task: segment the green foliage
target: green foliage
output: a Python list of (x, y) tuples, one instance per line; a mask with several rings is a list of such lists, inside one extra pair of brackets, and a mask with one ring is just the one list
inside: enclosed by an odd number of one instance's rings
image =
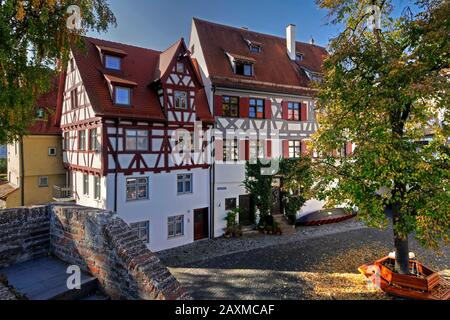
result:
[(308, 157), (303, 157), (296, 159), (281, 159), (280, 164), (280, 170), (279, 174), (282, 179), (282, 185), (281, 189), (282, 193), (283, 203), (286, 215), (290, 224), (294, 224), (297, 217), (297, 213), (302, 207), (307, 200), (311, 198), (311, 188), (313, 184), (313, 178), (311, 164), (311, 159)]
[(7, 159), (0, 159), (0, 175), (4, 174), (3, 175), (7, 173)]
[[(64, 65), (67, 60), (71, 45), (81, 47), (80, 36), (86, 34), (88, 30), (107, 31), (109, 24), (115, 24), (115, 18), (108, 5), (107, 0), (1, 0), (0, 5), (0, 143), (11, 142), (19, 136), (26, 134), (26, 130), (34, 117), (34, 110), (36, 98), (50, 90), (50, 81), (58, 60)], [(67, 29), (67, 8), (71, 5), (78, 5), (81, 11), (82, 21), (82, 30), (76, 31)]]
[(270, 216), (271, 206), (272, 180), (273, 175), (263, 175), (261, 170), (264, 166), (259, 160), (253, 164), (247, 161), (245, 168), (246, 172), (246, 176), (244, 181), (244, 185), (247, 192), (253, 196), (254, 202), (257, 209), (259, 210), (260, 218), (259, 224), (265, 225), (267, 217)]
[[(330, 43), (330, 54), (324, 65), (324, 78), (320, 86), (318, 117), (320, 128), (315, 136), (314, 147), (326, 154), (341, 147), (347, 141), (353, 141), (357, 146), (353, 155), (339, 160), (327, 156), (315, 166), (317, 184), (316, 189), (322, 198), (337, 203), (347, 203), (348, 207), (357, 206), (359, 210), (359, 217), (370, 226), (382, 227), (387, 225), (384, 209), (389, 206), (395, 209), (394, 230), (396, 237), (405, 239), (412, 232), (423, 245), (437, 248), (441, 240), (448, 242), (450, 217), (449, 151), (447, 141), (449, 134), (448, 116), (449, 96), (449, 59), (450, 7), (447, 1), (419, 1), (419, 13), (415, 15), (404, 15), (398, 18), (392, 14), (392, 1), (319, 0), (320, 7), (328, 9), (333, 23), (343, 23), (347, 28)], [(382, 30), (369, 31), (365, 23), (367, 16), (364, 6), (370, 4), (381, 5), (383, 15)], [(433, 134), (433, 141), (427, 145), (419, 143), (429, 134)]]
[(240, 208), (236, 208), (231, 211), (228, 212), (226, 217), (225, 219), (227, 222), (227, 226), (225, 232), (226, 235), (235, 237), (240, 236), (242, 235), (241, 228), (241, 227), (238, 222), (238, 214), (240, 214), (242, 210)]

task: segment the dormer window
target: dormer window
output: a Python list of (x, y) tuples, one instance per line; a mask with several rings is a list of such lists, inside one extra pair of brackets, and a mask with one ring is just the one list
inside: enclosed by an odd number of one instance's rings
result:
[(115, 70), (121, 71), (121, 58), (116, 56), (109, 55), (105, 55), (104, 58), (104, 64), (106, 69)]
[(182, 62), (177, 62), (176, 67), (176, 72), (179, 73), (184, 73), (185, 71), (185, 64)]
[(236, 61), (235, 64), (235, 73), (238, 75), (249, 76), (253, 76), (253, 64), (248, 62), (240, 61)]
[(296, 61), (299, 62), (303, 61), (304, 59), (304, 55), (301, 53), (297, 53), (296, 56)]
[(253, 44), (250, 44), (250, 51), (254, 53), (260, 53), (261, 51), (261, 46)]
[(131, 88), (118, 86), (114, 86), (114, 101), (116, 105), (129, 106), (131, 105)]
[(187, 92), (183, 91), (174, 91), (174, 105), (176, 109), (188, 109), (187, 96)]
[(43, 119), (45, 115), (44, 110), (43, 108), (39, 108), (38, 110), (37, 108), (36, 114), (36, 118), (39, 119)]

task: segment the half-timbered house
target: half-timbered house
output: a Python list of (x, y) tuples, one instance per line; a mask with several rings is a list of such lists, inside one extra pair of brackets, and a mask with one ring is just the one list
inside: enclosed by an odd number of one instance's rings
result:
[[(63, 136), (64, 164), (68, 172), (67, 181), (77, 204), (109, 210), (116, 212), (135, 229), (152, 250), (157, 251), (189, 243), (209, 236), (210, 210), (210, 166), (207, 157), (210, 153), (208, 143), (210, 128), (213, 121), (202, 80), (182, 38), (164, 52), (91, 38), (84, 38), (84, 48), (73, 50), (66, 70), (61, 78), (59, 97), (60, 101), (59, 116)], [(186, 155), (176, 151), (180, 144), (196, 151)]]
[[(315, 154), (307, 150), (307, 141), (317, 129), (315, 114), (315, 92), (312, 83), (320, 80), (323, 60), (327, 53), (326, 49), (311, 42), (305, 43), (296, 41), (296, 25), (289, 25), (286, 29), (286, 38), (251, 31), (246, 28), (231, 27), (193, 18), (190, 40), (190, 50), (199, 65), (212, 113), (215, 117), (216, 160), (213, 172), (213, 188), (214, 236), (222, 235), (224, 228), (224, 217), (228, 211), (238, 206), (246, 212), (240, 216), (241, 223), (253, 222), (250, 201), (242, 183), (245, 177), (245, 163), (252, 155), (274, 159), (279, 157), (294, 158), (306, 153)], [(274, 187), (273, 212), (282, 211), (278, 190)], [(317, 210), (321, 208), (322, 202), (310, 200), (304, 210)]]

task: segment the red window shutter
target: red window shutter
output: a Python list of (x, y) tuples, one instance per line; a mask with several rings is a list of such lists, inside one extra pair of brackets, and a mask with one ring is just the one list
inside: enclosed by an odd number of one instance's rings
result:
[(223, 161), (223, 150), (224, 144), (223, 140), (219, 139), (215, 139), (214, 143), (215, 157), (215, 161)]
[(245, 160), (248, 161), (250, 160), (250, 149), (249, 149), (250, 147), (249, 140), (245, 140)]
[(270, 99), (266, 99), (265, 102), (265, 111), (264, 109), (265, 115), (265, 119), (272, 119), (272, 104)]
[(289, 119), (288, 108), (288, 102), (286, 101), (282, 101), (282, 117), (284, 120), (288, 120)]
[(239, 114), (241, 118), (248, 118), (249, 114), (249, 103), (250, 99), (246, 97), (239, 99)]
[(306, 121), (308, 120), (307, 109), (307, 104), (303, 103), (301, 103), (301, 121)]
[(219, 117), (223, 115), (222, 97), (223, 96), (215, 95), (214, 100), (214, 106), (215, 116), (219, 116)]
[(289, 141), (287, 140), (283, 140), (283, 157), (286, 159), (290, 158), (289, 157)]
[(246, 161), (247, 159), (247, 141), (245, 140), (238, 140), (238, 149), (239, 147), (238, 156), (240, 161)]
[(271, 158), (272, 156), (272, 142), (271, 140), (267, 140), (267, 150), (266, 155), (267, 153), (267, 158)]
[(308, 156), (308, 152), (307, 141), (301, 141), (301, 152), (302, 156)]
[(347, 142), (346, 147), (346, 153), (348, 156), (352, 155), (353, 151), (353, 146), (352, 142)]

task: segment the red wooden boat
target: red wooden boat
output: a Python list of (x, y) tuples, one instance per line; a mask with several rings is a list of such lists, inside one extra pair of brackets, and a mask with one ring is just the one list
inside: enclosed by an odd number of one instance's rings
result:
[[(394, 272), (395, 259), (389, 257), (385, 257), (371, 264), (367, 264), (362, 266), (358, 269), (361, 273), (370, 279), (377, 280), (381, 290), (389, 294), (400, 297), (405, 298), (427, 300), (450, 300), (450, 283), (439, 276), (439, 274), (415, 260), (410, 260), (410, 265), (411, 275), (404, 275)], [(377, 275), (373, 275), (376, 271)]]

